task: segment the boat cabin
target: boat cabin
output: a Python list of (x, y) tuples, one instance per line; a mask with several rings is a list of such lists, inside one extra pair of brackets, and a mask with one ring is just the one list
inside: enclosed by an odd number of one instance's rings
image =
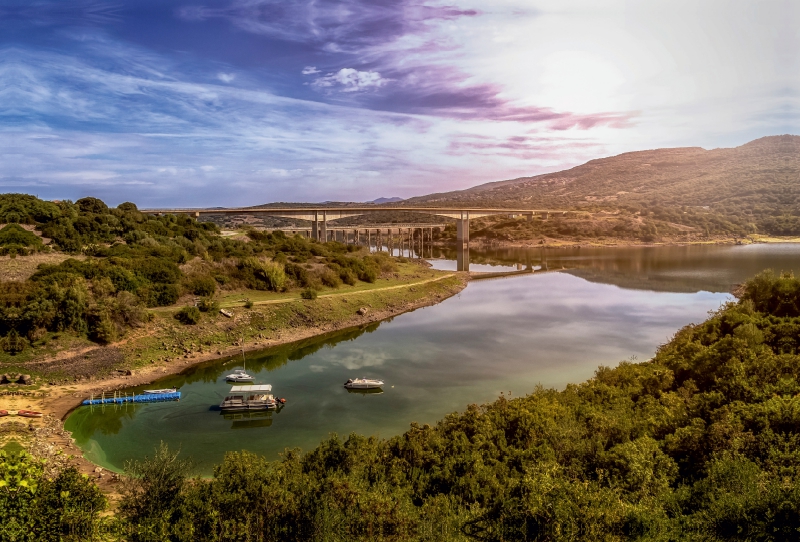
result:
[(271, 385), (245, 385), (245, 386), (233, 386), (230, 391), (220, 405), (221, 410), (225, 412), (271, 410), (277, 408), (277, 402), (271, 393)]

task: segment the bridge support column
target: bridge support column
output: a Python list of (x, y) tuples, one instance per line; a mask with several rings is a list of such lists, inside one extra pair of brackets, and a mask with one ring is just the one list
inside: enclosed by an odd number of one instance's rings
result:
[(457, 220), (457, 241), (461, 244), (465, 244), (469, 242), (469, 213), (465, 211), (461, 213), (461, 218)]
[(328, 240), (327, 227), (326, 213), (324, 210), (322, 213), (322, 219), (319, 224), (318, 228), (319, 228), (319, 238), (322, 242), (326, 242)]
[(469, 250), (469, 246), (468, 242), (463, 244), (457, 244), (457, 271), (469, 271), (470, 261)]
[(311, 238), (319, 242), (324, 242), (328, 241), (326, 219), (326, 211), (321, 212), (315, 211), (310, 234)]

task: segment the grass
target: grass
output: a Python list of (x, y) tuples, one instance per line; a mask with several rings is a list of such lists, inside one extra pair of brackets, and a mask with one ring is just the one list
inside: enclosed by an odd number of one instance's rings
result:
[[(380, 278), (373, 283), (369, 283), (358, 281), (354, 286), (343, 284), (338, 288), (324, 288), (319, 291), (319, 297), (325, 297), (329, 295), (346, 295), (359, 292), (383, 289), (436, 278), (442, 276), (442, 272), (438, 271), (415, 264), (398, 264), (398, 271), (390, 277)], [(253, 290), (239, 290), (225, 293), (219, 297), (220, 308), (244, 308), (246, 298), (258, 305), (277, 303), (301, 299), (300, 289), (286, 292), (277, 292)], [(153, 313), (162, 316), (166, 314), (173, 315), (179, 306), (152, 308)]]

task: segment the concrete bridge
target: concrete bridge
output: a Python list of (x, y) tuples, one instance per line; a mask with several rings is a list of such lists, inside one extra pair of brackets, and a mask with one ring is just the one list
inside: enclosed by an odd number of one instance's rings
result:
[(455, 219), (457, 227), (457, 241), (464, 243), (469, 242), (469, 219), (500, 215), (512, 217), (524, 216), (529, 220), (536, 218), (544, 220), (553, 215), (566, 215), (568, 211), (547, 209), (474, 208), (383, 206), (371, 205), (362, 207), (307, 206), (287, 207), (283, 208), (275, 207), (211, 208), (141, 209), (143, 213), (160, 215), (165, 214), (185, 214), (198, 218), (204, 215), (257, 215), (306, 220), (311, 222), (311, 237), (320, 241), (329, 241), (328, 222), (344, 218), (389, 212), (411, 212)]

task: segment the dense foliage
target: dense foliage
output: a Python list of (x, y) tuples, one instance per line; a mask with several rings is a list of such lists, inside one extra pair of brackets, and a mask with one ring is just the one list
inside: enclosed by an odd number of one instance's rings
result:
[(185, 296), (211, 297), (220, 289), (237, 290), (248, 289), (282, 291), (292, 288), (320, 289), (358, 281), (374, 282), (381, 273), (394, 271), (392, 260), (383, 254), (371, 255), (357, 247), (333, 243), (320, 244), (299, 236), (289, 238), (279, 231), (268, 233), (250, 230), (246, 238), (221, 237), (215, 224), (199, 222), (187, 216), (156, 216), (143, 214), (130, 202), (109, 209), (99, 198), (84, 198), (77, 201), (46, 202), (25, 194), (0, 194), (0, 223), (10, 223), (0, 231), (0, 250), (13, 250), (15, 254), (26, 254), (30, 249), (43, 246), (40, 237), (17, 224), (31, 226), (52, 241), (49, 248), (73, 256), (56, 264), (42, 265), (26, 282), (0, 282), (0, 342), (6, 352), (15, 353), (46, 338), (47, 332), (66, 332), (87, 337), (99, 343), (110, 343), (146, 319), (145, 307), (171, 306)]
[(43, 462), (32, 457), (25, 452), (11, 453), (0, 451), (0, 540), (12, 542), (79, 541), (95, 539), (99, 532), (100, 516), (106, 506), (106, 500), (96, 485), (73, 468), (66, 468), (52, 476), (47, 475)]
[[(526, 397), (470, 407), (463, 413), (449, 415), (434, 426), (413, 424), (405, 434), (386, 440), (352, 435), (343, 441), (333, 436), (305, 455), (289, 450), (280, 461), (271, 462), (247, 452), (229, 454), (210, 480), (185, 481), (185, 465), (163, 446), (149, 463), (132, 465), (137, 477), (128, 489), (120, 509), (132, 540), (442, 540), (463, 539), (496, 540), (790, 540), (800, 535), (800, 280), (765, 272), (742, 286), (737, 303), (729, 303), (701, 324), (684, 328), (650, 360), (599, 369), (592, 380), (560, 390), (538, 389)], [(159, 494), (158, 506), (149, 500)]]

